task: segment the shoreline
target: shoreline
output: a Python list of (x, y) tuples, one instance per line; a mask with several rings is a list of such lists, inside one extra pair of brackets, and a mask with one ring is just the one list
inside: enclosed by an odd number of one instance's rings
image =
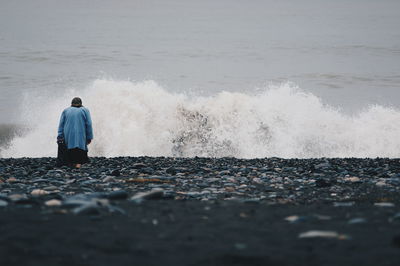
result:
[(130, 157), (106, 158), (94, 157), (89, 164), (78, 170), (55, 166), (55, 158), (0, 158), (0, 265), (109, 265), (113, 263), (120, 265), (173, 265), (353, 265), (358, 262), (367, 265), (398, 265), (400, 261), (400, 159), (377, 158), (373, 159), (326, 159), (289, 159), (269, 158), (265, 159)]

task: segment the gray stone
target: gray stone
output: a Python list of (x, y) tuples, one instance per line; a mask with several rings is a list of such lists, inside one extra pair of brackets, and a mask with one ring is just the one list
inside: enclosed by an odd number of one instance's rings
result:
[(395, 207), (395, 204), (390, 202), (380, 202), (378, 203), (374, 203), (374, 206), (381, 207)]
[(112, 192), (107, 195), (107, 198), (111, 200), (123, 200), (128, 198), (128, 193), (126, 191), (122, 190), (117, 190)]
[(132, 198), (131, 196), (131, 200), (136, 202), (140, 202), (144, 200), (150, 200), (159, 199), (163, 198), (164, 194), (164, 190), (160, 189), (153, 189), (153, 190), (146, 192), (142, 192), (135, 194)]
[(0, 207), (4, 207), (8, 206), (8, 202), (3, 200), (0, 200)]
[(98, 205), (94, 203), (92, 204), (86, 204), (76, 208), (72, 210), (72, 213), (76, 215), (95, 215), (100, 214), (100, 209)]
[(348, 224), (358, 224), (367, 223), (367, 220), (364, 218), (353, 218), (352, 220), (351, 218), (348, 222)]
[(354, 205), (356, 203), (352, 202), (335, 202), (333, 203), (334, 207), (350, 207)]

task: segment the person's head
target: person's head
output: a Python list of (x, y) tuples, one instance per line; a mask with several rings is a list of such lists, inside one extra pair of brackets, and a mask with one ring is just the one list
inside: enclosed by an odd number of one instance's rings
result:
[(76, 107), (81, 107), (82, 105), (82, 100), (78, 97), (76, 97), (72, 99), (71, 106)]

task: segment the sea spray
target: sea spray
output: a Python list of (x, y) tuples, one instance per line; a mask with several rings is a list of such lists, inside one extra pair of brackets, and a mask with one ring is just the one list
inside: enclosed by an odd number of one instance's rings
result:
[(300, 89), (293, 84), (289, 83), (267, 87), (254, 94), (223, 92), (207, 97), (197, 97), (169, 92), (153, 81), (134, 82), (105, 79), (98, 79), (82, 90), (69, 90), (57, 98), (35, 97), (27, 95), (23, 105), (22, 121), (30, 130), (22, 136), (14, 138), (7, 149), (1, 152), (2, 157), (39, 157), (56, 155), (56, 146), (55, 142), (59, 116), (64, 108), (68, 106), (72, 97), (79, 96), (83, 99), (83, 103), (91, 111), (94, 128), (95, 139), (89, 147), (91, 156), (188, 156), (222, 157), (227, 156), (243, 158), (278, 157), (291, 158), (328, 157), (400, 157), (400, 110), (381, 106), (371, 106), (356, 115), (347, 115), (325, 104), (317, 97)]

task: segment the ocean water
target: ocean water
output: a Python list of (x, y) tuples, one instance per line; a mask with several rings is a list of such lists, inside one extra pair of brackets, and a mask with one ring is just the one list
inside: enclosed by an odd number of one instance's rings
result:
[(314, 0), (251, 1), (237, 0), (198, 1), (192, 0), (118, 0), (112, 1), (0, 0), (0, 157), (36, 157), (56, 155), (55, 137), (60, 114), (74, 96), (80, 96), (93, 115), (95, 139), (88, 153), (92, 156), (232, 156), (246, 158), (275, 156), (289, 158), (329, 157), (400, 157), (400, 91), (400, 0), (340, 0), (336, 1)]

